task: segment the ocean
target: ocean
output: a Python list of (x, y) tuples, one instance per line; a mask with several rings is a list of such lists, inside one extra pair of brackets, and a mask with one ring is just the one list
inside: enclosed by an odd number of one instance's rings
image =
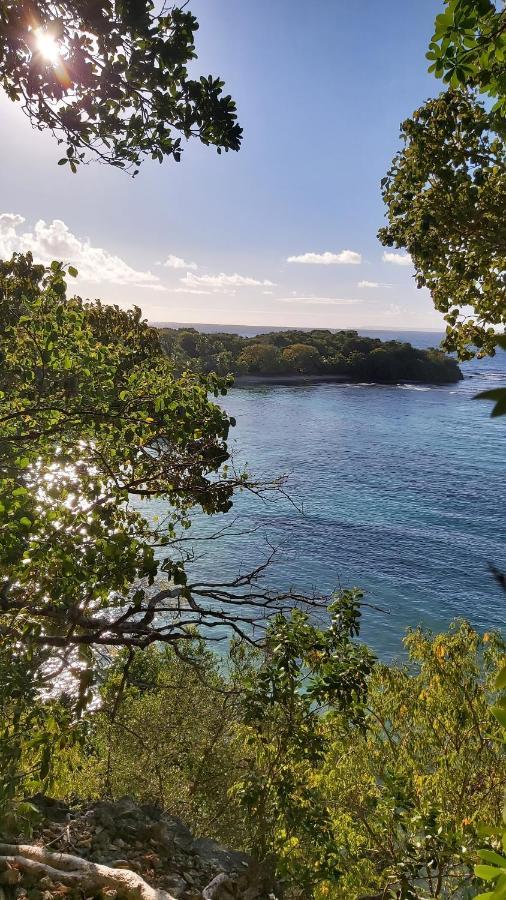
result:
[[(264, 582), (275, 588), (330, 593), (342, 587), (360, 587), (365, 593), (362, 637), (385, 660), (402, 655), (402, 638), (407, 627), (421, 624), (432, 629), (446, 628), (451, 620), (462, 616), (483, 630), (503, 627), (506, 597), (491, 573), (490, 566), (506, 567), (505, 517), (506, 505), (506, 418), (490, 418), (491, 403), (474, 400), (476, 392), (506, 384), (506, 352), (492, 358), (463, 363), (464, 381), (448, 386), (345, 384), (258, 385), (233, 388), (221, 403), (238, 420), (229, 443), (236, 467), (246, 466), (252, 477), (264, 480), (286, 474), (289, 497), (266, 503), (247, 493), (239, 497), (232, 512), (218, 521), (197, 515), (192, 532), (197, 539), (194, 559), (189, 564), (190, 577), (223, 578), (252, 569), (277, 548)], [(407, 340), (419, 347), (437, 346), (441, 336), (432, 332), (383, 332), (360, 329), (362, 334)], [(218, 541), (201, 540), (225, 524), (231, 525)], [(226, 326), (198, 326), (204, 330), (225, 330)], [(243, 333), (258, 333), (261, 329), (228, 329)]]

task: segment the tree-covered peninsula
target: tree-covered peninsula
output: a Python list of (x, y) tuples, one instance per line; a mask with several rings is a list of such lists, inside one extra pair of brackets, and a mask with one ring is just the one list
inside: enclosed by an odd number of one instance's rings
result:
[(279, 377), (320, 376), (345, 380), (390, 383), (409, 381), (429, 383), (444, 383), (457, 382), (463, 377), (457, 362), (437, 349), (415, 349), (410, 343), (393, 340), (385, 341), (360, 335), (354, 330), (331, 331), (326, 329), (306, 331), (291, 330), (271, 332), (248, 338), (229, 333), (202, 333), (193, 328), (163, 328), (159, 331), (162, 347), (180, 372), (189, 369), (195, 372), (206, 373), (215, 372), (220, 375), (232, 374), (238, 377), (274, 378)]

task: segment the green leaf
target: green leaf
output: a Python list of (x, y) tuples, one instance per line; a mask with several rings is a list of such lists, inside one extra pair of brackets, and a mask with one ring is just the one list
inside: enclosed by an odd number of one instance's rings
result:
[(484, 862), (501, 867), (506, 867), (506, 859), (494, 851), (485, 849), (483, 850), (478, 850), (477, 854)]
[(68, 273), (71, 277), (76, 278), (78, 275), (78, 270), (73, 266), (69, 266), (68, 269)]
[(495, 706), (491, 707), (491, 712), (504, 729), (506, 727), (506, 709), (500, 706)]
[(497, 868), (493, 866), (483, 865), (478, 865), (474, 867), (475, 875), (483, 880), (488, 881), (493, 881), (498, 878), (501, 874), (505, 874), (502, 870)]
[(495, 417), (501, 416), (506, 414), (506, 388), (499, 388), (479, 393), (474, 399), (482, 399), (495, 401), (495, 405), (490, 416)]
[(502, 690), (506, 688), (506, 663), (497, 676), (495, 683), (495, 688), (498, 690)]

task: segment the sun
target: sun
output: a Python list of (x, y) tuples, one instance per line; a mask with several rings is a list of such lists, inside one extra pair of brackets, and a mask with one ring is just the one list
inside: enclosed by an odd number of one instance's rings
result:
[(61, 60), (60, 48), (57, 41), (51, 35), (51, 34), (41, 28), (38, 28), (36, 34), (36, 39), (37, 49), (43, 58), (52, 64), (57, 65)]

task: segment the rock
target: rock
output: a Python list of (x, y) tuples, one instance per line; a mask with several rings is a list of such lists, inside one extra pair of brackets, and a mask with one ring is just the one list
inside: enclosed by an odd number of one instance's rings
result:
[(137, 817), (143, 813), (133, 799), (129, 796), (124, 796), (113, 804), (115, 813), (117, 816), (134, 815)]
[(145, 817), (153, 820), (158, 821), (162, 818), (163, 814), (163, 810), (159, 807), (153, 804), (143, 804), (140, 809)]
[(99, 802), (95, 807), (93, 811), (95, 821), (101, 825), (105, 829), (112, 834), (114, 833), (116, 829), (114, 817), (111, 809), (112, 804), (105, 802)]
[(31, 798), (31, 803), (39, 809), (40, 813), (46, 818), (53, 822), (65, 822), (70, 811), (69, 806), (64, 802), (46, 796), (38, 792), (34, 797)]
[(236, 894), (236, 885), (229, 876), (223, 873), (219, 873), (203, 891), (202, 894), (204, 900), (235, 900)]
[[(51, 820), (41, 821), (36, 839), (50, 846), (52, 851), (73, 852), (90, 861), (137, 872), (154, 888), (167, 891), (178, 900), (267, 900), (271, 886), (247, 854), (229, 849), (214, 840), (204, 838), (194, 839), (191, 831), (178, 817), (169, 815), (151, 804), (138, 805), (127, 796), (117, 801), (99, 801), (85, 809), (81, 808), (67, 813), (67, 828)], [(28, 880), (29, 891), (19, 895), (15, 900), (47, 900), (46, 893), (54, 900), (61, 895), (61, 900), (67, 900), (52, 879), (44, 878), (37, 882)], [(15, 885), (9, 886), (0, 900), (13, 900)], [(111, 891), (109, 895), (112, 900), (117, 892)], [(57, 809), (56, 814), (61, 816), (62, 810)]]
[(172, 895), (178, 900), (183, 897), (187, 890), (187, 883), (181, 876), (175, 875), (166, 879), (166, 884), (167, 888)]
[(193, 841), (193, 851), (206, 862), (211, 863), (229, 873), (233, 872), (242, 871), (251, 864), (251, 859), (248, 855), (239, 851), (233, 851), (224, 847), (214, 840), (204, 838)]
[(194, 841), (192, 833), (182, 821), (175, 817), (165, 818), (165, 823), (167, 824), (169, 831), (172, 835), (174, 844), (179, 848), (187, 852), (188, 852), (192, 849)]

